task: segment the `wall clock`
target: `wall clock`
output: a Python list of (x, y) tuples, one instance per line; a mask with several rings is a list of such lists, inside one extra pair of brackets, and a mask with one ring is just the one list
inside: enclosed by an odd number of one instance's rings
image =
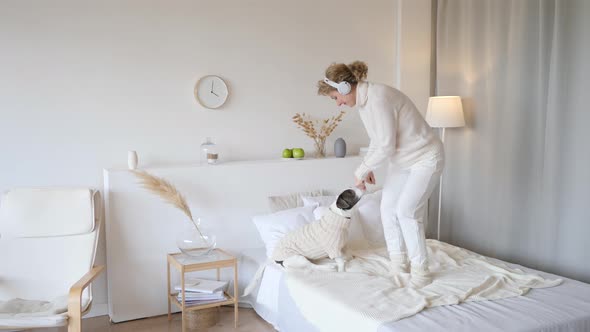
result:
[(229, 91), (227, 85), (223, 79), (218, 76), (212, 75), (208, 75), (200, 78), (195, 86), (194, 93), (196, 100), (204, 107), (211, 109), (216, 109), (222, 106), (226, 102), (229, 95)]

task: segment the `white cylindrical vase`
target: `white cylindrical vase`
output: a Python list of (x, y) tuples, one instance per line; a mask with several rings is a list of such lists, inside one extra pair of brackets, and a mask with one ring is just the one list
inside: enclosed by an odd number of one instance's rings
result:
[(134, 170), (137, 168), (138, 164), (138, 157), (136, 151), (128, 151), (128, 167), (130, 170)]

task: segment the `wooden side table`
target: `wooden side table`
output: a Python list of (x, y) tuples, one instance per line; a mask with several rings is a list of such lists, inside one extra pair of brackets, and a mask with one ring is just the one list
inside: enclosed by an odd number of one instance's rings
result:
[[(222, 305), (234, 304), (234, 312), (235, 328), (237, 328), (238, 320), (238, 283), (237, 258), (221, 249), (214, 249), (209, 255), (201, 257), (192, 257), (179, 253), (167, 254), (167, 281), (168, 303), (168, 320), (172, 320), (171, 313), (171, 304), (173, 303), (182, 311), (182, 331), (185, 332), (185, 312), (189, 311), (221, 306)], [(217, 302), (187, 306), (185, 295), (185, 273), (190, 272), (215, 269), (217, 270), (217, 280), (220, 280), (220, 268), (234, 267), (234, 296), (231, 296), (225, 292), (226, 300)], [(182, 295), (182, 302), (178, 301), (177, 296), (178, 292), (172, 293), (171, 290), (170, 265), (180, 272)]]

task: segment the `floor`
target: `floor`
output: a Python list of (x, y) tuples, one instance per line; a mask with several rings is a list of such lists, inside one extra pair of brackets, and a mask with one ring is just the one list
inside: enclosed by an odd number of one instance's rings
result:
[[(83, 320), (82, 330), (85, 332), (131, 332), (181, 332), (181, 318), (180, 314), (174, 314), (172, 319), (169, 323), (166, 316), (161, 316), (113, 324), (109, 322), (108, 316), (104, 316), (89, 318)], [(221, 307), (221, 313), (220, 320), (218, 324), (207, 329), (199, 329), (194, 331), (213, 332), (275, 332), (274, 328), (257, 315), (253, 309), (239, 308), (239, 321), (238, 328), (234, 330), (234, 319), (233, 308), (229, 307)], [(37, 329), (31, 331), (38, 332), (67, 332), (67, 328), (57, 328)]]

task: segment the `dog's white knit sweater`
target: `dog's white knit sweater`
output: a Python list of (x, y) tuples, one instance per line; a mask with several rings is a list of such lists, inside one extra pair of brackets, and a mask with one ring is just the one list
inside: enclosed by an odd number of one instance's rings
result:
[(272, 259), (276, 261), (283, 261), (293, 256), (299, 255), (313, 260), (327, 257), (334, 259), (342, 257), (342, 250), (346, 243), (348, 235), (348, 228), (350, 224), (350, 212), (337, 208), (334, 203), (322, 218), (293, 231), (283, 237), (273, 252)]

